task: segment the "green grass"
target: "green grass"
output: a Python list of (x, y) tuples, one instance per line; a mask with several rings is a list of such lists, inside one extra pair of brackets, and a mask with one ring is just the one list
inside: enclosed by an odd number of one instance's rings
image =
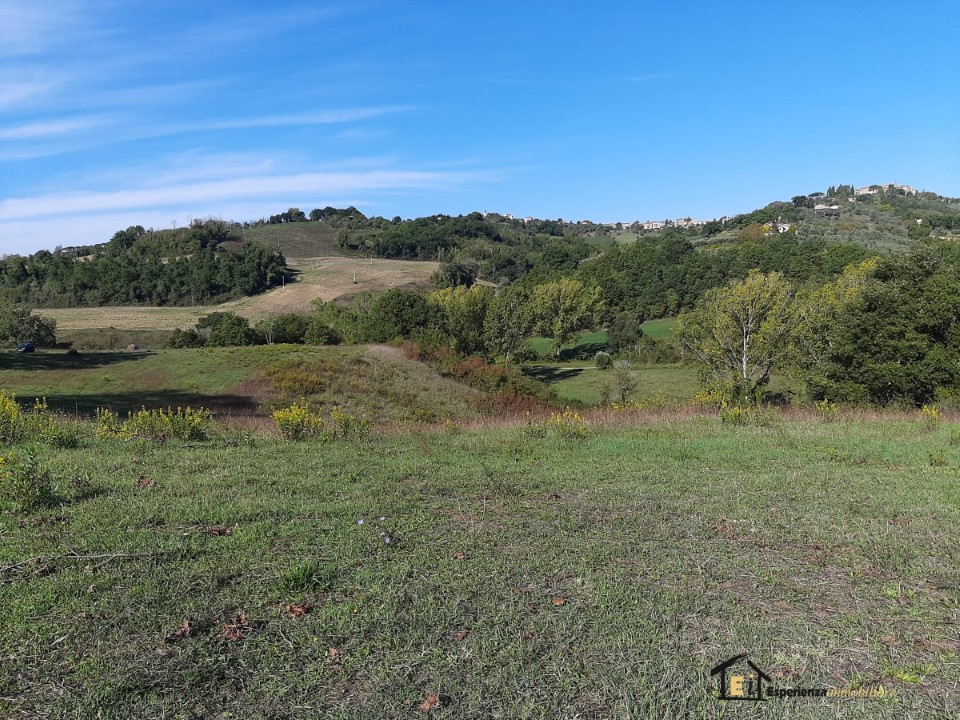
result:
[[(556, 391), (559, 402), (568, 402), (582, 406), (593, 406), (600, 403), (602, 384), (614, 382), (615, 371), (611, 369), (602, 371), (597, 369), (593, 363), (581, 362), (539, 366), (528, 366), (524, 372), (549, 384)], [(698, 392), (697, 369), (691, 366), (668, 364), (634, 366), (630, 372), (637, 382), (637, 386), (630, 398), (640, 401), (648, 401), (655, 398), (670, 404), (680, 404), (690, 400)]]
[[(561, 349), (561, 360), (571, 360), (575, 358), (592, 358), (595, 353), (606, 348), (607, 334), (604, 330), (597, 332), (582, 333), (575, 342), (564, 345)], [(545, 337), (532, 337), (527, 339), (527, 344), (531, 347), (543, 358), (551, 358), (553, 339)]]
[(666, 319), (646, 321), (641, 326), (645, 335), (656, 339), (669, 337), (673, 336), (677, 322), (677, 318), (666, 318)]
[(337, 406), (378, 421), (428, 421), (479, 416), (475, 401), (480, 393), (441, 377), (425, 365), (407, 360), (397, 349), (378, 346), (317, 347), (292, 345), (127, 352), (85, 352), (75, 356), (60, 352), (39, 352), (32, 354), (0, 353), (0, 387), (17, 394), (23, 401), (45, 396), (52, 409), (91, 415), (100, 406), (123, 413), (145, 407), (203, 406), (221, 414), (266, 414), (272, 405), (285, 404), (305, 396), (317, 408)]
[(348, 255), (338, 246), (338, 230), (320, 222), (307, 222), (272, 225), (262, 225), (245, 228), (239, 236), (239, 239), (257, 242), (272, 250), (280, 250), (285, 257), (304, 258)]
[[(63, 505), (25, 515), (0, 506), (0, 714), (19, 717), (184, 718), (674, 718), (755, 715), (782, 718), (949, 718), (958, 707), (960, 594), (960, 483), (960, 447), (950, 443), (951, 425), (926, 433), (921, 422), (773, 422), (766, 427), (729, 427), (712, 418), (664, 419), (597, 433), (583, 442), (531, 437), (520, 428), (384, 435), (367, 443), (285, 444), (263, 438), (195, 445), (108, 443), (59, 452), (41, 450), (41, 461), (50, 464)], [(894, 700), (793, 699), (745, 709), (725, 706), (712, 695), (711, 666), (744, 651), (782, 687), (845, 687), (883, 683)], [(446, 703), (427, 715), (416, 708), (433, 693)], [(945, 451), (948, 467), (930, 467), (929, 456)], [(88, 478), (83, 494), (72, 491), (77, 476)]]

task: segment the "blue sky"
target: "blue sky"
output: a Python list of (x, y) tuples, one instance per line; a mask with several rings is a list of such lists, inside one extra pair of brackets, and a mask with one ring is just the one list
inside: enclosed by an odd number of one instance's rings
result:
[(866, 184), (894, 181), (960, 197), (960, 9), (954, 1), (849, 3), (476, 1), (232, 2), (97, 0), (4, 0), (0, 7), (0, 254), (103, 241), (129, 225), (164, 228), (199, 217), (252, 220), (288, 209), (354, 205), (369, 215), (413, 217), (487, 210), (539, 217), (607, 221), (732, 214), (839, 183)]

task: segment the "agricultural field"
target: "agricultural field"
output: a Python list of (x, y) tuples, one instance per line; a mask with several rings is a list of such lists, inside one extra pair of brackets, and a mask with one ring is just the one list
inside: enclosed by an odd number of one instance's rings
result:
[(44, 397), (52, 409), (91, 416), (99, 406), (123, 413), (140, 409), (201, 405), (224, 417), (265, 417), (272, 407), (304, 398), (319, 409), (337, 407), (377, 422), (436, 422), (448, 418), (479, 418), (478, 404), (483, 394), (440, 376), (424, 364), (406, 359), (398, 349), (382, 346), (315, 347), (295, 345), (169, 350), (150, 352), (101, 352), (70, 355), (60, 352), (39, 352), (27, 355), (10, 352), (0, 353), (0, 387), (28, 401)]
[(440, 263), (342, 257), (319, 258), (289, 258), (288, 263), (298, 273), (296, 282), (260, 295), (209, 306), (179, 307), (141, 307), (135, 306), (88, 308), (43, 309), (37, 313), (57, 320), (58, 331), (104, 328), (120, 330), (168, 330), (192, 328), (200, 317), (218, 311), (234, 312), (253, 321), (283, 313), (309, 313), (311, 301), (318, 298), (327, 301), (363, 292), (375, 292), (398, 288), (410, 289), (426, 286)]
[(279, 250), (285, 257), (310, 258), (347, 255), (338, 245), (338, 230), (321, 222), (299, 222), (293, 223), (257, 225), (241, 229), (233, 234), (239, 239), (235, 242), (249, 241), (256, 242), (272, 250)]
[[(8, 717), (197, 718), (689, 718), (757, 716), (783, 718), (955, 718), (960, 702), (960, 533), (960, 447), (957, 426), (901, 414), (866, 420), (842, 414), (818, 419), (756, 414), (731, 425), (712, 415), (649, 414), (593, 415), (479, 428), (382, 432), (362, 441), (288, 443), (265, 434), (223, 435), (199, 443), (93, 440), (71, 450), (36, 449), (36, 467), (48, 468), (58, 500), (52, 507), (23, 511), (11, 499), (0, 501), (0, 714)], [(885, 689), (883, 698), (772, 698), (757, 707), (719, 701), (711, 668), (741, 652), (766, 673), (773, 688)]]

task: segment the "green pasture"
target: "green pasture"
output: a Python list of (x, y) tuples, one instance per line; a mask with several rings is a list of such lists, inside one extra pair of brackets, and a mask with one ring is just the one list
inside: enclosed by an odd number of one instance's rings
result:
[[(804, 422), (767, 416), (733, 427), (714, 417), (681, 419), (665, 416), (632, 425), (627, 419), (581, 430), (573, 419), (562, 434), (541, 425), (387, 434), (356, 442), (292, 444), (249, 434), (190, 444), (86, 440), (74, 450), (36, 449), (37, 461), (53, 477), (56, 505), (23, 513), (10, 500), (0, 501), (0, 713), (5, 717), (139, 719), (168, 718), (611, 718), (954, 718), (960, 703), (960, 533), (960, 447), (954, 425), (928, 427), (918, 420)], [(754, 707), (719, 701), (711, 668), (742, 652), (768, 675), (773, 689), (885, 687), (885, 699), (773, 698)]]
[(321, 347), (294, 345), (269, 345), (265, 346), (122, 352), (83, 352), (75, 356), (53, 351), (28, 354), (0, 352), (0, 386), (23, 400), (45, 397), (51, 409), (90, 415), (100, 406), (123, 413), (139, 409), (187, 406), (208, 408), (221, 415), (264, 415), (274, 406), (305, 398), (319, 408), (336, 406), (377, 421), (428, 421), (479, 416), (476, 400), (480, 393), (441, 377), (424, 364), (407, 360), (397, 349), (381, 346), (351, 346)]

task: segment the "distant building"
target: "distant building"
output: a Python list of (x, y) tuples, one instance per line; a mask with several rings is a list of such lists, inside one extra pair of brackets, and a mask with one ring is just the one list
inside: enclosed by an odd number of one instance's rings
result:
[(908, 185), (902, 185), (894, 182), (880, 185), (874, 185), (858, 188), (854, 192), (855, 196), (871, 195), (876, 194), (881, 191), (885, 191), (890, 189), (899, 190), (911, 195), (918, 194), (917, 190)]

